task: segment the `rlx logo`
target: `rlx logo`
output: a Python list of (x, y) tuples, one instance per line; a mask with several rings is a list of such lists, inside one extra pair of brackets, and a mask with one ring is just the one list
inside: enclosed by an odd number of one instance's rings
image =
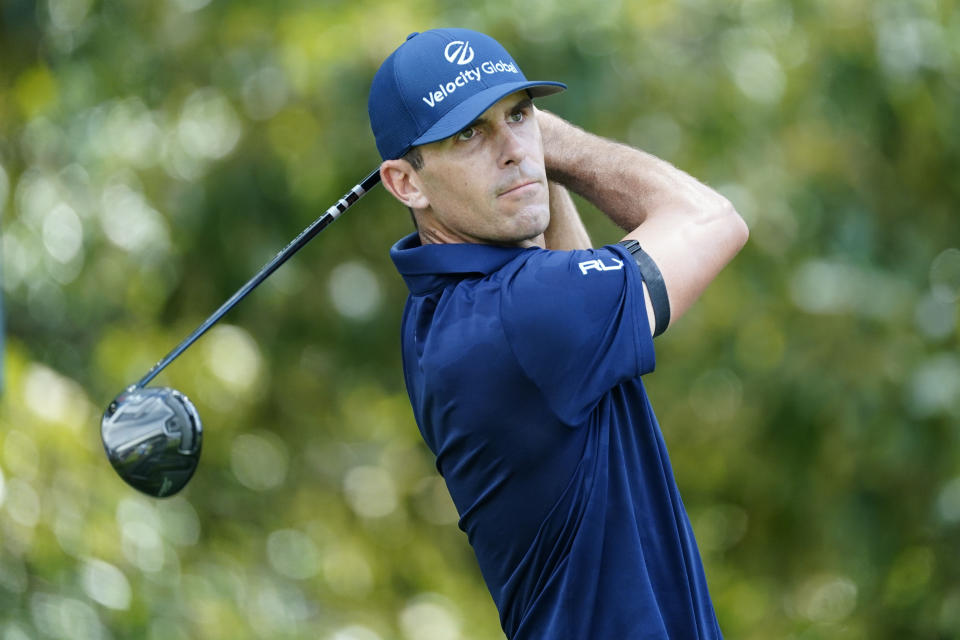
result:
[(612, 257), (613, 264), (608, 265), (601, 259), (590, 260), (578, 263), (578, 265), (583, 275), (587, 275), (588, 271), (593, 270), (602, 271), (600, 272), (619, 270), (623, 268), (623, 261)]
[(455, 62), (459, 65), (465, 65), (471, 62), (474, 57), (474, 52), (473, 48), (469, 46), (469, 41), (458, 41), (451, 41), (444, 49), (444, 56), (447, 61), (451, 63)]

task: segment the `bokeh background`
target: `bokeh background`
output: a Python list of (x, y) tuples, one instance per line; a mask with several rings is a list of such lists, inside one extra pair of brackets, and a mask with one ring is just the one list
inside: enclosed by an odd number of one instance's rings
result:
[[(505, 1), (458, 3), (432, 1), (0, 0), (0, 202), (6, 345), (0, 427), (0, 639), (320, 638), (330, 640), (502, 640), (495, 609), (408, 407), (399, 364), (398, 325), (406, 290), (387, 257), (390, 244), (411, 230), (408, 215), (379, 188), (282, 268), (156, 380), (188, 393), (204, 417), (206, 434), (200, 470), (182, 495), (161, 501), (141, 497), (113, 475), (99, 444), (99, 414), (118, 391), (139, 378), (281, 248), (379, 162), (366, 117), (366, 93), (377, 64), (413, 30), (460, 25), (486, 31), (506, 44), (531, 78), (563, 80), (572, 89), (540, 103), (583, 127), (652, 151), (724, 192), (752, 227), (751, 242), (690, 313), (658, 342), (658, 370), (646, 379), (700, 545), (720, 623), (729, 639), (960, 639), (960, 358), (957, 351), (960, 284), (960, 12), (955, 0)], [(615, 242), (621, 235), (601, 214), (580, 203), (595, 244)]]

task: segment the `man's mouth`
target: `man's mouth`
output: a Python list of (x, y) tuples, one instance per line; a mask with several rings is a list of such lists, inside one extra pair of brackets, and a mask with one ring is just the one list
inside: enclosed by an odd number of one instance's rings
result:
[(535, 188), (540, 186), (540, 182), (536, 180), (527, 180), (513, 185), (502, 191), (498, 195), (497, 197), (509, 195), (523, 195), (534, 190)]

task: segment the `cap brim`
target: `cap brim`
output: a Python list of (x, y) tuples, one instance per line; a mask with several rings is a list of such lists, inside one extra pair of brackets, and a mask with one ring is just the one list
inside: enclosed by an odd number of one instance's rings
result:
[(438, 141), (453, 136), (465, 128), (491, 106), (504, 97), (521, 90), (528, 90), (532, 97), (541, 97), (564, 91), (567, 87), (564, 83), (548, 81), (526, 81), (511, 83), (499, 84), (480, 92), (459, 104), (411, 143), (411, 147)]

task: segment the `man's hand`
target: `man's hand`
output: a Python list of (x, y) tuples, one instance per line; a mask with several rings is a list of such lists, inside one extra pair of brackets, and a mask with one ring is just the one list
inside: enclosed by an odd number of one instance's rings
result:
[[(583, 224), (575, 205), (566, 189), (555, 181), (549, 181), (550, 222), (544, 234), (545, 248), (553, 250), (563, 250), (586, 249), (591, 247), (589, 236)], [(556, 124), (551, 121), (560, 119), (542, 110), (535, 109), (536, 118), (541, 130), (541, 137), (545, 138)]]
[(581, 129), (550, 112), (537, 107), (536, 112), (537, 119), (541, 132), (544, 150), (544, 161), (547, 172), (548, 178), (552, 180), (562, 178), (556, 173), (558, 165), (562, 165), (562, 158), (567, 155), (564, 151), (572, 142), (578, 133), (584, 133)]

